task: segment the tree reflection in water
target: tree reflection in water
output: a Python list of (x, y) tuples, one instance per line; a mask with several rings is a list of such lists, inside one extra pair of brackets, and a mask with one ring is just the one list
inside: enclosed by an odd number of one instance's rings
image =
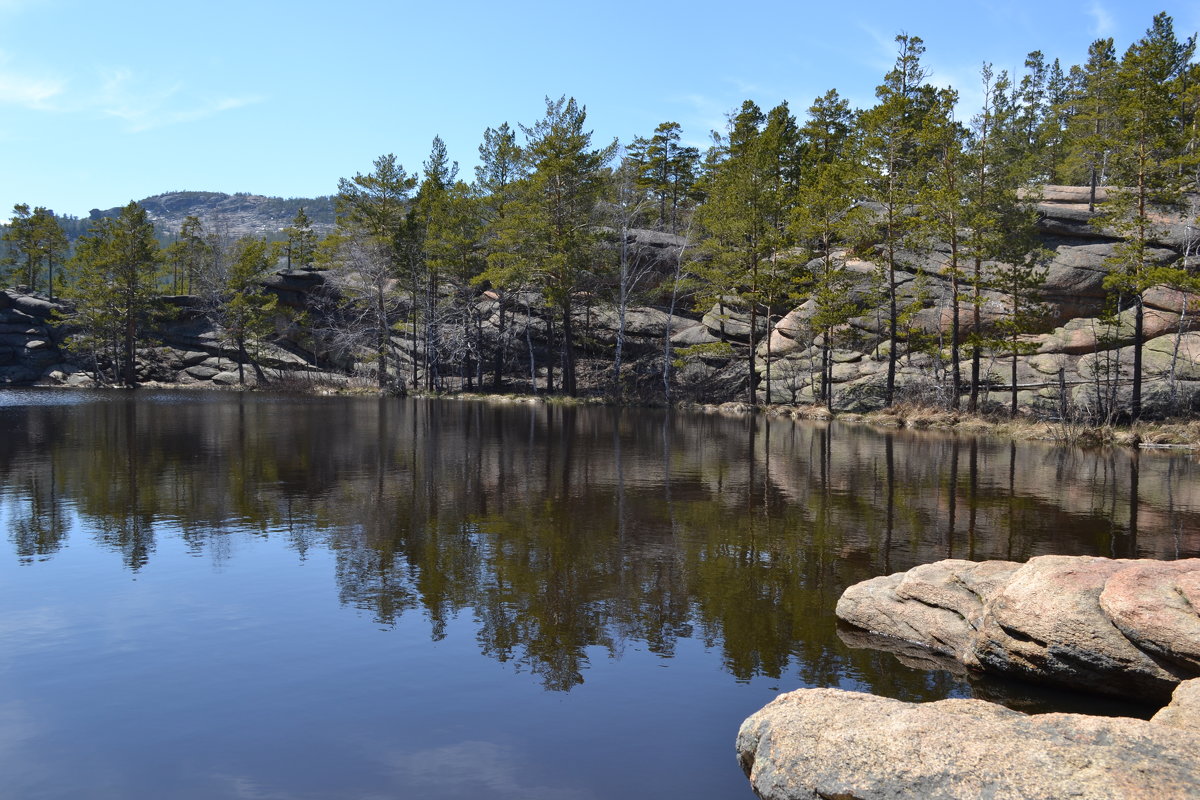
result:
[(536, 676), (547, 689), (565, 691), (585, 681), (590, 658), (618, 658), (631, 642), (663, 658), (674, 658), (681, 639), (696, 639), (717, 653), (735, 679), (794, 674), (807, 685), (850, 685), (914, 699), (944, 695), (959, 678), (947, 672), (898, 669), (888, 654), (848, 648), (838, 639), (831, 609), (847, 584), (945, 557), (1026, 559), (1045, 552), (1173, 558), (1200, 554), (1200, 477), (1191, 458), (1080, 450), (756, 417), (732, 417), (571, 406), (348, 398), (313, 399), (139, 394), (98, 396), (93, 403), (0, 407), (6, 437), (0, 440), (1, 499), (15, 556), (23, 560), (50, 559), (74, 536), (90, 537), (135, 573), (154, 557), (156, 536), (179, 535), (195, 553), (236, 559), (224, 542), (233, 534), (278, 537), (302, 558), (319, 547), (334, 553), (339, 599), (386, 629), (407, 614), (423, 614), (436, 641), (454, 618), (470, 618), (481, 653)]

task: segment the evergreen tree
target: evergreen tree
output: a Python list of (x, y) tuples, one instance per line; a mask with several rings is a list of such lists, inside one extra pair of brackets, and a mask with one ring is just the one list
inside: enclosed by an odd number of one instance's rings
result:
[(18, 203), (14, 205), (12, 217), (2, 237), (7, 247), (5, 263), (9, 268), (10, 275), (19, 282), (23, 282), (31, 291), (35, 289), (40, 273), (41, 260), (29, 204)]
[(274, 265), (274, 258), (265, 240), (246, 236), (235, 243), (228, 270), (221, 287), (222, 293), (214, 309), (216, 318), (237, 351), (239, 384), (245, 384), (244, 366), (248, 362), (257, 367), (257, 361), (250, 356), (246, 344), (260, 341), (274, 331), (273, 321), (278, 298), (267, 290), (262, 283)]
[(427, 389), (440, 388), (441, 366), (438, 355), (441, 350), (440, 315), (440, 260), (431, 257), (429, 235), (431, 228), (442, 224), (441, 218), (447, 215), (447, 192), (456, 179), (458, 168), (457, 162), (450, 162), (444, 141), (436, 135), (432, 143), (430, 156), (423, 164), (423, 176), (414, 205), (414, 212), (410, 217), (410, 235), (413, 239), (414, 251), (419, 253), (419, 262), (413, 265), (414, 273), (420, 275), (423, 298), (423, 341), (422, 354)]
[[(377, 381), (380, 389), (386, 389), (390, 382), (391, 330), (395, 312), (392, 283), (400, 264), (412, 264), (414, 247), (410, 223), (410, 194), (418, 179), (409, 175), (391, 153), (375, 159), (373, 172), (339, 180), (339, 192), (335, 199), (338, 225), (347, 236), (356, 253), (368, 254), (360, 262), (379, 268), (369, 270), (370, 296), (369, 330), (373, 331)], [(414, 308), (417, 300), (417, 287), (409, 285)]]
[(1153, 208), (1177, 207), (1181, 199), (1178, 158), (1183, 151), (1186, 131), (1180, 126), (1180, 83), (1195, 50), (1195, 37), (1180, 42), (1175, 35), (1171, 17), (1160, 12), (1144, 36), (1126, 51), (1114, 76), (1114, 113), (1120, 127), (1110, 141), (1114, 155), (1113, 172), (1124, 188), (1112, 192), (1098, 221), (1121, 234), (1123, 241), (1117, 245), (1106, 284), (1134, 302), (1133, 384), (1130, 413), (1133, 420), (1141, 416), (1142, 348), (1144, 337), (1143, 292), (1158, 280), (1149, 253), (1149, 245), (1156, 232)]
[(910, 211), (921, 178), (918, 134), (934, 97), (934, 89), (923, 82), (928, 74), (919, 61), (925, 49), (920, 37), (901, 34), (896, 37), (899, 50), (895, 64), (876, 91), (878, 104), (862, 114), (865, 158), (870, 170), (868, 185), (869, 196), (881, 206), (884, 279), (888, 305), (888, 364), (884, 402), (889, 405), (893, 403), (898, 342), (897, 328), (899, 311), (897, 301), (896, 271), (901, 246), (911, 227)]
[(1089, 213), (1095, 210), (1097, 187), (1105, 182), (1104, 168), (1107, 161), (1110, 137), (1116, 124), (1113, 106), (1115, 100), (1113, 80), (1118, 65), (1112, 38), (1096, 39), (1089, 47), (1087, 63), (1082, 67), (1073, 67), (1071, 71), (1071, 110), (1068, 132), (1069, 145), (1065, 164), (1066, 174), (1074, 181), (1084, 181), (1090, 187), (1089, 200)]
[(950, 278), (951, 326), (950, 364), (951, 368), (951, 406), (958, 409), (962, 387), (961, 356), (960, 283), (963, 277), (961, 262), (963, 251), (962, 231), (964, 227), (968, 184), (965, 129), (954, 119), (954, 109), (959, 97), (954, 90), (939, 90), (919, 135), (925, 160), (923, 171), (926, 176), (916, 197), (918, 212), (914, 218), (914, 233), (927, 249), (937, 241), (949, 246), (948, 260), (942, 272)]
[(1048, 71), (1042, 51), (1031, 51), (1024, 61), (1025, 71), (1016, 87), (1011, 101), (1015, 112), (1010, 132), (1014, 166), (1018, 166), (1022, 182), (1044, 182), (1045, 176), (1040, 173), (1040, 137), (1047, 115), (1047, 89)]
[(286, 259), (286, 269), (290, 271), (297, 269), (306, 270), (311, 268), (315, 260), (317, 244), (317, 238), (312, 226), (312, 222), (301, 205), (298, 210), (290, 226), (284, 229), (284, 233), (287, 238), (284, 243), (284, 251)]
[(814, 397), (833, 410), (831, 353), (835, 329), (859, 311), (857, 305), (848, 294), (849, 280), (843, 260), (835, 259), (834, 245), (852, 239), (864, 224), (865, 210), (857, 200), (863, 195), (863, 172), (853, 116), (847, 102), (831, 89), (808, 108), (809, 118), (800, 130), (800, 181), (790, 224), (792, 234), (808, 255), (820, 257), (820, 264), (808, 279), (809, 295), (816, 305), (810, 322), (820, 336), (821, 356), (821, 379), (819, 387), (813, 387)]
[(50, 298), (54, 299), (54, 270), (65, 258), (69, 245), (65, 232), (53, 212), (43, 207), (36, 207), (31, 211), (28, 204), (15, 204), (13, 211), (13, 216), (0, 239), (7, 244), (7, 254), (4, 263), (10, 267), (10, 275), (28, 286), (30, 291), (37, 291), (45, 270), (46, 276), (46, 287)]
[(1040, 301), (1039, 292), (1047, 273), (1044, 256), (1036, 245), (1032, 208), (1023, 212), (1024, 219), (1013, 219), (1008, 242), (1009, 257), (997, 263), (992, 277), (997, 288), (1006, 298), (1008, 303), (1007, 314), (996, 325), (996, 339), (994, 346), (997, 350), (1008, 355), (1010, 360), (1010, 415), (1016, 417), (1018, 408), (1018, 357), (1036, 352), (1037, 345), (1022, 338), (1041, 321), (1045, 310)]
[(75, 302), (77, 312), (74, 320), (80, 327), (80, 346), (95, 355), (103, 349), (108, 351), (115, 366), (114, 371), (126, 387), (136, 386), (136, 344), (158, 293), (161, 257), (153, 226), (142, 206), (132, 201), (114, 218), (101, 218), (81, 241), (72, 263), (76, 276), (68, 296)]
[(461, 332), (440, 343), (447, 357), (458, 361), (463, 367), (469, 387), (477, 377), (482, 382), (483, 356), (482, 318), (473, 286), (485, 263), (479, 246), (482, 233), (483, 218), (480, 212), (480, 199), (466, 182), (456, 180), (442, 191), (435, 213), (429, 217), (426, 235), (426, 248), (430, 273), (448, 284), (451, 293), (446, 315), (454, 330)]
[(175, 294), (192, 293), (203, 283), (205, 273), (209, 270), (215, 254), (216, 241), (207, 234), (200, 219), (193, 214), (184, 218), (177, 240), (166, 249), (166, 258), (172, 269), (172, 290)]
[(585, 130), (586, 108), (563, 96), (556, 100), (546, 99), (546, 115), (532, 126), (521, 126), (527, 141), (524, 149), (530, 174), (510, 207), (501, 248), (517, 256), (518, 269), (526, 270), (542, 293), (545, 304), (557, 312), (561, 324), (562, 388), (569, 396), (577, 394), (573, 316), (575, 297), (595, 263), (599, 236), (594, 226), (596, 204), (605, 188), (605, 168), (616, 153), (617, 141), (596, 150), (591, 147), (592, 132)]
[(1045, 110), (1038, 133), (1036, 146), (1038, 154), (1036, 172), (1046, 182), (1060, 184), (1068, 182), (1066, 166), (1068, 140), (1072, 102), (1070, 80), (1063, 70), (1059, 59), (1055, 59), (1049, 69), (1046, 83), (1045, 100)]
[[(498, 319), (495, 345), (492, 355), (493, 389), (501, 389), (509, 338), (507, 319), (510, 291), (522, 284), (519, 259), (505, 247), (514, 243), (515, 237), (506, 233), (511, 203), (515, 200), (525, 174), (523, 153), (516, 141), (515, 131), (505, 122), (498, 128), (485, 129), (483, 142), (479, 147), (480, 164), (476, 167), (475, 190), (480, 198), (483, 269), (474, 282), (489, 285), (495, 297)], [(537, 372), (531, 362), (531, 372)]]
[(724, 315), (726, 304), (732, 301), (746, 304), (750, 319), (749, 333), (747, 402), (757, 404), (756, 369), (759, 275), (760, 266), (768, 251), (768, 203), (760, 138), (767, 119), (757, 105), (748, 99), (731, 119), (728, 134), (722, 137), (715, 134), (704, 185), (707, 199), (696, 215), (707, 238), (700, 247), (707, 260), (697, 271), (705, 286), (696, 296), (701, 304), (717, 304), (719, 314)]
[(692, 198), (697, 176), (696, 172), (699, 160), (699, 152), (697, 148), (680, 145), (681, 128), (678, 123), (669, 121), (659, 124), (650, 139), (636, 139), (630, 147), (631, 160), (639, 164), (638, 186), (648, 191), (654, 198), (658, 208), (658, 226), (673, 233), (678, 232), (680, 208)]
[(34, 209), (33, 219), (37, 232), (37, 239), (40, 247), (42, 259), (47, 271), (47, 292), (52, 301), (55, 296), (55, 269), (65, 263), (70, 247), (66, 233), (55, 214), (47, 208), (38, 207)]
[(982, 353), (987, 343), (981, 321), (982, 292), (989, 277), (984, 264), (1006, 259), (1023, 260), (1023, 255), (1013, 256), (1007, 245), (1010, 234), (1008, 226), (1020, 218), (1017, 188), (1020, 178), (1018, 169), (1014, 169), (1006, 143), (1006, 136), (1015, 114), (1014, 108), (1007, 100), (1008, 77), (1003, 73), (995, 78), (989, 63), (981, 68), (983, 106), (973, 119), (968, 155), (969, 173), (963, 217), (965, 225), (965, 256), (973, 264), (970, 275), (972, 314), (971, 332), (968, 340), (971, 357), (971, 368), (968, 410), (975, 413), (979, 408)]

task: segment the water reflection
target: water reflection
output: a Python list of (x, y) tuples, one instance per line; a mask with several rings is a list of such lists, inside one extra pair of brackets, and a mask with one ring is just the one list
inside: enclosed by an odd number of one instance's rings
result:
[(234, 395), (192, 397), (106, 394), (97, 403), (0, 405), (0, 502), (16, 558), (31, 563), (52, 558), (74, 537), (93, 541), (134, 574), (154, 558), (159, 537), (179, 536), (193, 553), (218, 560), (235, 558), (229, 536), (262, 536), (285, 541), (301, 560), (316, 549), (332, 552), (339, 599), (385, 629), (420, 614), (434, 642), (447, 635), (447, 623), (465, 614), (472, 621), (479, 652), (535, 677), (547, 689), (565, 691), (585, 682), (591, 658), (620, 656), (631, 644), (670, 659), (683, 639), (697, 639), (719, 656), (736, 680), (794, 675), (807, 685), (853, 685), (894, 696), (923, 700), (962, 690), (962, 676), (897, 668), (889, 655), (849, 648), (838, 639), (831, 609), (845, 585), (945, 557), (1026, 559), (1045, 552), (1173, 559), (1200, 554), (1200, 477), (1192, 459), (1112, 451), (1095, 452), (765, 418), (733, 418), (594, 408), (366, 399), (287, 399)]

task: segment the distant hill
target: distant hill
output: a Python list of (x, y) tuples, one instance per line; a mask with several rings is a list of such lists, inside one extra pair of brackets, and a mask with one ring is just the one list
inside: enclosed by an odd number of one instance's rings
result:
[[(303, 207), (318, 234), (327, 233), (335, 224), (335, 215), (332, 195), (314, 198), (281, 198), (242, 193), (231, 194), (199, 191), (180, 191), (160, 194), (139, 201), (155, 224), (161, 240), (168, 241), (177, 234), (185, 218), (194, 214), (211, 231), (222, 231), (233, 237), (250, 235), (272, 239), (280, 238), (280, 232), (291, 224), (299, 208)], [(120, 206), (106, 210), (92, 209), (88, 219), (79, 220), (82, 234), (93, 219), (120, 214)]]

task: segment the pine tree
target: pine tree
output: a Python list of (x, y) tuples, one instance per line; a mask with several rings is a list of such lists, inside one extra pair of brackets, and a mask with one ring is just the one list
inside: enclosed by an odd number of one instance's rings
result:
[[(473, 282), (488, 285), (494, 293), (498, 319), (495, 346), (492, 353), (493, 389), (501, 389), (509, 338), (507, 319), (509, 292), (522, 285), (519, 259), (505, 247), (515, 242), (515, 236), (506, 234), (510, 213), (509, 207), (517, 197), (525, 172), (523, 153), (516, 141), (516, 134), (505, 121), (499, 128), (486, 128), (483, 142), (479, 147), (480, 164), (476, 167), (475, 189), (480, 198), (480, 210), (483, 224), (482, 243), (483, 269)], [(536, 374), (531, 348), (531, 374)]]
[(1144, 318), (1142, 294), (1157, 278), (1149, 255), (1150, 243), (1156, 233), (1154, 207), (1175, 207), (1181, 202), (1178, 159), (1183, 150), (1185, 132), (1180, 125), (1180, 81), (1195, 50), (1195, 37), (1180, 42), (1174, 34), (1172, 17), (1160, 12), (1144, 36), (1126, 51), (1114, 76), (1114, 111), (1120, 127), (1110, 141), (1114, 156), (1113, 173), (1125, 187), (1111, 193), (1111, 198), (1104, 206), (1098, 222), (1120, 233), (1124, 241), (1117, 245), (1106, 284), (1134, 302), (1133, 382), (1130, 415), (1135, 420), (1141, 416), (1142, 384), (1142, 356)]
[(175, 294), (192, 293), (203, 283), (205, 273), (209, 271), (214, 257), (216, 244), (213, 237), (209, 236), (199, 218), (194, 215), (188, 215), (183, 221), (177, 239), (167, 249), (165, 255), (172, 268), (172, 290)]
[(1020, 180), (1019, 168), (1014, 168), (1008, 143), (1012, 140), (1007, 135), (1015, 115), (1015, 109), (1008, 100), (1008, 81), (1005, 73), (995, 78), (989, 63), (981, 68), (983, 106), (973, 118), (968, 157), (969, 172), (963, 217), (965, 228), (964, 257), (970, 260), (972, 268), (969, 278), (971, 285), (972, 323), (968, 341), (971, 357), (971, 368), (968, 410), (975, 413), (979, 408), (982, 353), (987, 344), (981, 320), (982, 293), (989, 277), (984, 264), (1014, 257), (1007, 245), (1011, 233), (1007, 227), (1014, 219), (1020, 219), (1017, 186)]
[(42, 259), (47, 271), (47, 293), (52, 301), (55, 297), (55, 269), (65, 263), (70, 247), (66, 232), (53, 212), (43, 207), (37, 207), (34, 211), (33, 218), (37, 233)]
[(441, 366), (438, 356), (441, 349), (440, 314), (440, 287), (439, 262), (430, 257), (429, 231), (446, 212), (446, 194), (457, 177), (458, 163), (450, 161), (444, 141), (436, 135), (431, 146), (430, 156), (423, 164), (423, 177), (418, 190), (410, 220), (409, 230), (416, 261), (412, 265), (415, 286), (419, 281), (423, 298), (422, 355), (426, 387), (431, 390), (441, 387)]
[(1043, 319), (1045, 308), (1040, 304), (1039, 292), (1047, 273), (1044, 255), (1037, 247), (1034, 235), (1035, 227), (1032, 209), (1013, 208), (1017, 217), (1008, 221), (1007, 258), (997, 263), (992, 277), (997, 289), (1008, 299), (1007, 315), (996, 323), (995, 349), (1010, 356), (1010, 415), (1016, 417), (1018, 409), (1018, 357), (1036, 352), (1037, 344), (1022, 339)]
[(879, 103), (861, 115), (866, 161), (870, 169), (868, 185), (870, 197), (882, 207), (883, 268), (888, 307), (888, 364), (884, 402), (890, 406), (894, 400), (898, 337), (897, 332), (898, 314), (896, 274), (900, 249), (911, 225), (910, 209), (921, 178), (918, 135), (934, 96), (934, 89), (923, 82), (928, 74), (919, 61), (925, 49), (919, 37), (901, 34), (896, 37), (899, 50), (895, 64), (876, 91)]
[(951, 406), (958, 409), (963, 382), (960, 363), (961, 325), (960, 314), (963, 244), (961, 233), (964, 227), (968, 184), (966, 147), (966, 131), (954, 118), (954, 109), (959, 97), (954, 90), (939, 90), (919, 135), (925, 159), (923, 170), (925, 177), (916, 197), (918, 211), (914, 218), (914, 232), (927, 246), (939, 241), (949, 246), (949, 256), (943, 271), (951, 280)]
[(675, 122), (668, 121), (657, 126), (650, 139), (637, 139), (630, 147), (632, 161), (639, 162), (638, 185), (652, 194), (658, 207), (658, 226), (673, 233), (678, 232), (680, 208), (693, 196), (693, 188), (697, 179), (696, 171), (699, 160), (699, 152), (697, 148), (681, 145), (681, 126)]
[(307, 270), (311, 268), (315, 259), (317, 244), (317, 238), (312, 226), (312, 222), (301, 205), (291, 223), (283, 232), (287, 238), (284, 243), (284, 251), (286, 259), (286, 268), (289, 272), (295, 269)]
[(1084, 180), (1089, 186), (1089, 213), (1095, 210), (1097, 187), (1104, 182), (1104, 168), (1107, 160), (1109, 141), (1115, 125), (1113, 78), (1116, 72), (1117, 62), (1113, 39), (1096, 39), (1089, 47), (1088, 59), (1083, 67), (1073, 67), (1071, 71), (1072, 89), (1070, 95), (1071, 110), (1068, 132), (1069, 145), (1065, 165), (1068, 176), (1073, 180)]
[(767, 187), (764, 180), (760, 141), (766, 119), (758, 105), (748, 99), (731, 119), (728, 134), (720, 138), (714, 133), (715, 144), (709, 155), (710, 164), (703, 183), (708, 199), (696, 214), (706, 237), (700, 249), (708, 257), (697, 271), (705, 286), (696, 299), (703, 304), (717, 303), (720, 314), (731, 300), (746, 304), (750, 316), (747, 396), (749, 404), (757, 404), (756, 341), (760, 266), (768, 251)]
[(69, 295), (78, 309), (74, 320), (81, 328), (80, 342), (83, 348), (95, 354), (107, 348), (123, 383), (128, 388), (136, 385), (136, 345), (143, 327), (158, 295), (161, 256), (151, 223), (144, 208), (132, 201), (114, 218), (101, 218), (81, 242), (72, 261), (75, 277)]
[(270, 271), (275, 260), (270, 248), (264, 240), (246, 236), (235, 243), (227, 272), (222, 283), (220, 301), (214, 308), (217, 319), (237, 351), (239, 384), (245, 384), (244, 366), (248, 362), (257, 366), (257, 361), (250, 356), (246, 344), (260, 341), (273, 331), (273, 320), (278, 298), (266, 290), (262, 282)]
[(821, 379), (819, 388), (813, 387), (813, 395), (832, 411), (833, 405), (831, 354), (835, 329), (843, 324), (860, 309), (848, 294), (849, 280), (843, 262), (834, 258), (835, 244), (849, 240), (857, 234), (864, 223), (864, 209), (857, 200), (862, 196), (864, 175), (861, 167), (860, 148), (849, 104), (831, 89), (808, 108), (809, 118), (800, 130), (800, 182), (790, 224), (792, 234), (808, 255), (820, 257), (820, 265), (808, 279), (809, 294), (816, 306), (810, 322), (821, 338)]
[(596, 150), (591, 147), (592, 132), (585, 130), (586, 108), (563, 96), (556, 100), (546, 99), (546, 115), (532, 126), (521, 126), (527, 141), (524, 149), (530, 174), (510, 207), (501, 247), (517, 256), (519, 268), (526, 271), (543, 294), (544, 302), (558, 314), (561, 326), (562, 388), (568, 395), (577, 395), (573, 317), (575, 297), (595, 263), (599, 236), (594, 226), (596, 204), (605, 189), (605, 168), (617, 152), (617, 141)]
[(8, 252), (5, 261), (10, 268), (10, 274), (17, 280), (24, 283), (31, 291), (35, 291), (40, 278), (42, 259), (37, 229), (29, 204), (19, 203), (14, 205), (12, 217), (1, 239), (6, 243)]
[[(348, 236), (357, 253), (370, 254), (362, 259), (362, 263), (379, 267), (370, 271), (370, 328), (374, 333), (377, 382), (381, 390), (386, 390), (390, 383), (391, 327), (394, 321), (395, 305), (392, 298), (392, 280), (398, 273), (399, 264), (412, 264), (414, 249), (410, 225), (410, 193), (416, 185), (417, 179), (409, 175), (391, 153), (375, 159), (373, 172), (339, 180), (339, 192), (335, 200), (338, 225)], [(417, 286), (410, 286), (414, 308), (416, 304)]]
[(473, 286), (485, 263), (480, 247), (483, 221), (480, 211), (480, 198), (464, 181), (456, 180), (442, 191), (435, 211), (429, 217), (426, 235), (426, 249), (430, 273), (449, 285), (451, 292), (449, 305), (444, 314), (455, 329), (462, 331), (439, 344), (449, 350), (446, 354), (463, 365), (468, 387), (477, 376), (482, 382), (483, 351), (482, 318)]

